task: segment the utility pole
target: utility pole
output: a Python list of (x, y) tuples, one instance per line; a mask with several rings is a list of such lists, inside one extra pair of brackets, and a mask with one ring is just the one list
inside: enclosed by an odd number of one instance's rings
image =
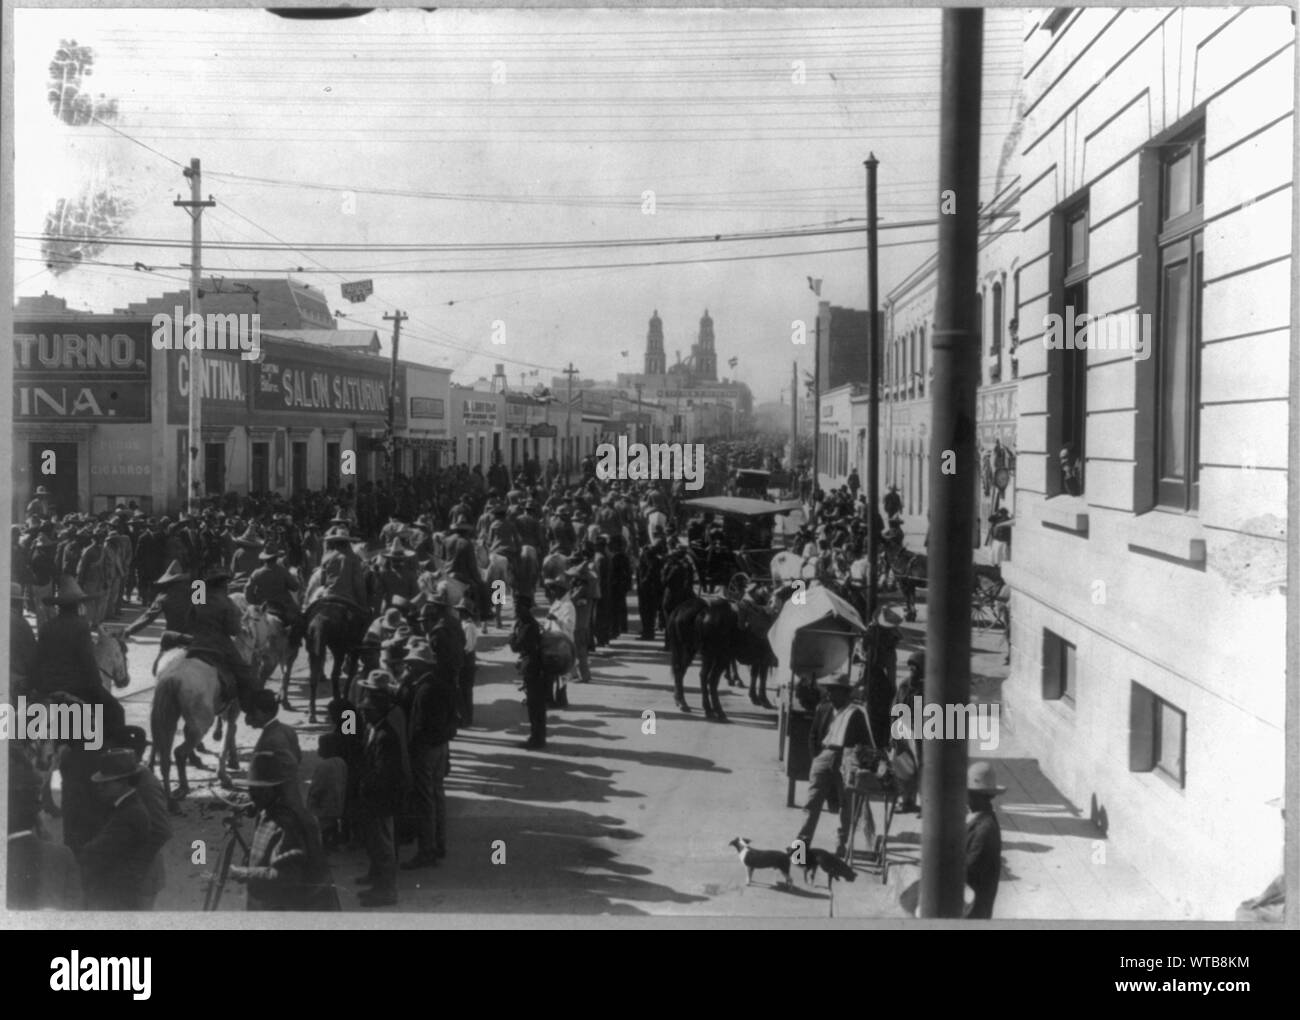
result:
[(564, 462), (564, 474), (566, 486), (571, 479), (572, 449), (572, 410), (573, 378), (578, 372), (570, 362), (563, 373), (567, 376), (568, 392), (566, 407), (566, 438)]
[(388, 479), (390, 496), (396, 499), (396, 469), (397, 465), (395, 427), (396, 396), (400, 332), (402, 322), (410, 317), (398, 310), (392, 315), (384, 314), (383, 320), (393, 322), (393, 336), (391, 356), (385, 442), (385, 448), (388, 459)]
[(635, 441), (639, 443), (644, 442), (642, 435), (641, 415), (642, 413), (642, 399), (643, 383), (636, 383), (635, 388), (637, 396), (637, 412), (635, 432), (636, 439)]
[(868, 352), (868, 386), (869, 394), (867, 436), (868, 449), (867, 478), (869, 580), (866, 607), (869, 618), (875, 614), (878, 594), (878, 537), (874, 518), (879, 509), (879, 416), (881, 339), (879, 335), (877, 219), (877, 160), (871, 152), (864, 164), (866, 171), (867, 238), (868, 258), (868, 317), (867, 330)]
[(786, 466), (792, 482), (797, 485), (797, 456), (799, 429), (798, 406), (798, 363), (796, 359), (792, 364), (792, 369), (790, 435), (790, 447), (788, 460)]
[[(203, 496), (202, 444), (202, 390), (203, 370), (202, 343), (190, 345), (188, 356), (188, 372), (189, 384), (187, 429), (190, 454), (188, 476), (187, 511), (193, 514), (199, 510), (198, 504)], [(201, 164), (199, 158), (192, 158), (189, 169), (183, 169), (183, 175), (191, 181), (191, 198), (187, 201), (178, 198), (172, 205), (185, 208), (192, 221), (189, 313), (200, 316), (201, 241), (201, 217), (204, 209), (216, 205), (210, 195), (207, 201), (201, 200)], [(206, 328), (200, 326), (200, 336), (206, 341)]]
[[(976, 8), (943, 11), (939, 164), (939, 209), (933, 368), (930, 488), (931, 524), (928, 551), (928, 620), (925, 704), (947, 709), (968, 704), (970, 692), (970, 600), (974, 570), (970, 536), (975, 522), (976, 412), (979, 358), (973, 300), (977, 275), (983, 12)], [(923, 917), (960, 918), (964, 912), (967, 744), (965, 740), (924, 740), (922, 858), (920, 912)]]
[(811, 496), (814, 508), (814, 521), (816, 517), (816, 498), (820, 485), (820, 426), (821, 410), (820, 392), (821, 382), (820, 375), (821, 361), (820, 338), (820, 309), (815, 320), (814, 370), (813, 375), (814, 402), (812, 483)]

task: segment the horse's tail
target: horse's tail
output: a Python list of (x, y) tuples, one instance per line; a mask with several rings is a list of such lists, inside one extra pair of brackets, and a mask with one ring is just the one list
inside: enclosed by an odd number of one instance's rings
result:
[(174, 670), (164, 669), (156, 679), (150, 713), (150, 723), (151, 739), (154, 751), (164, 761), (168, 761), (181, 713), (180, 693), (179, 691), (180, 681), (178, 673)]

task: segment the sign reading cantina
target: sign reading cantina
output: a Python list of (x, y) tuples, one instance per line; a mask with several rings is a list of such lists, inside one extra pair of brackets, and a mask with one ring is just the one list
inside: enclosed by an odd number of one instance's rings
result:
[(16, 321), (14, 339), (14, 421), (112, 420), (118, 422), (148, 422), (150, 418), (150, 323), (88, 320), (49, 322)]

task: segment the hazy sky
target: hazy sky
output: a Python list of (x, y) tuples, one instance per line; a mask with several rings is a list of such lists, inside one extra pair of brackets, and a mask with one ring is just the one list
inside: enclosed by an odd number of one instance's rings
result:
[[(546, 378), (571, 360), (587, 378), (640, 370), (648, 317), (660, 310), (669, 357), (687, 353), (705, 307), (714, 318), (721, 373), (731, 357), (759, 400), (775, 399), (795, 356), (810, 364), (811, 350), (790, 344), (790, 321), (816, 313), (805, 277), (824, 278), (824, 299), (865, 308), (865, 242), (862, 233), (629, 246), (625, 242), (862, 225), (867, 151), (880, 159), (881, 297), (933, 250), (934, 227), (890, 228), (935, 215), (940, 17), (936, 9), (802, 11), (381, 11), (339, 22), (285, 21), (263, 11), (15, 11), (16, 293), (57, 293), (75, 307), (101, 311), (187, 284), (189, 221), (171, 202), (189, 187), (177, 164), (202, 159), (204, 192), (218, 204), (204, 215), (204, 275), (292, 275), (322, 289), (347, 326), (372, 325), (388, 338), (383, 312), (405, 310), (403, 356), (452, 368), (466, 382), (504, 361), (512, 383), (535, 368)], [(1019, 11), (986, 13), (983, 197), (990, 196), (1017, 103), (1022, 25)], [(42, 268), (39, 235), (56, 203), (99, 193), (118, 203), (118, 238), (178, 243), (111, 245), (59, 277)], [(47, 98), (50, 62), (63, 39), (94, 49), (90, 91), (118, 101), (114, 127), (65, 125)], [(373, 277), (376, 293), (362, 305), (342, 300), (340, 282)], [(497, 321), (505, 324), (505, 346), (490, 343)]]

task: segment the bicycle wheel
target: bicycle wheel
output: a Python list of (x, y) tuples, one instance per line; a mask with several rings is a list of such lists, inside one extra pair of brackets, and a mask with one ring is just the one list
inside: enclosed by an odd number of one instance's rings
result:
[(236, 847), (236, 839), (228, 838), (225, 843), (215, 871), (206, 891), (203, 911), (214, 911), (218, 909), (221, 898), (229, 873)]

